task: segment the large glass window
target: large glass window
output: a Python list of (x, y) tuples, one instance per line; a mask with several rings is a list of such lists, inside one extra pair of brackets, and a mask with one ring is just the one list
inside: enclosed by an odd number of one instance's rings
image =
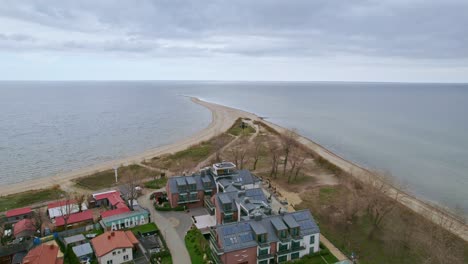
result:
[(280, 243), (279, 245), (279, 249), (280, 253), (281, 251), (285, 251), (288, 250), (288, 244), (284, 244)]
[(260, 234), (258, 235), (257, 236), (257, 241), (261, 243), (265, 243), (267, 238), (266, 234)]
[(292, 249), (298, 249), (300, 246), (300, 242), (298, 241), (292, 241), (291, 245), (292, 247)]
[(291, 256), (291, 260), (298, 259), (299, 257), (299, 252), (295, 252), (297, 253), (292, 253)]
[(288, 261), (287, 260), (287, 255), (283, 256), (278, 257), (278, 262), (280, 263)]
[(259, 251), (258, 255), (260, 256), (267, 255), (268, 255), (269, 251), (269, 249), (267, 248), (262, 248), (264, 249), (260, 248)]

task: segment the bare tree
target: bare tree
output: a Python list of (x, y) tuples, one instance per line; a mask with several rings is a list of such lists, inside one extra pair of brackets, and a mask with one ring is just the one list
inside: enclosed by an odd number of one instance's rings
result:
[(224, 134), (218, 136), (213, 139), (213, 145), (215, 153), (216, 162), (221, 162), (221, 154), (222, 150), (224, 147), (228, 142)]
[(270, 150), (271, 166), (270, 177), (274, 177), (276, 180), (278, 172), (279, 160), (280, 156), (278, 152), (278, 148), (274, 142), (270, 142), (269, 147), (268, 145), (269, 152)]
[(288, 183), (291, 183), (292, 179), (293, 175), (294, 176), (294, 180), (297, 180), (297, 177), (302, 169), (306, 158), (306, 153), (301, 149), (297, 147), (296, 147), (291, 150), (290, 155), (289, 161), (290, 163), (290, 169), (288, 175)]
[(63, 218), (64, 222), (64, 227), (66, 231), (68, 228), (68, 221), (70, 217), (74, 212), (75, 206), (75, 201), (72, 200), (70, 193), (66, 192), (61, 195), (62, 200), (58, 201), (59, 206), (59, 210), (62, 218)]
[(282, 149), (284, 154), (283, 175), (284, 177), (286, 174), (286, 168), (288, 164), (289, 155), (293, 149), (297, 144), (297, 140), (298, 136), (296, 131), (294, 128), (293, 130), (289, 130), (280, 136)]
[(239, 150), (239, 168), (242, 169), (244, 168), (244, 164), (246, 161), (246, 156), (248, 152), (247, 142), (248, 144), (248, 142), (246, 138), (240, 138), (237, 143), (237, 147)]
[(42, 213), (40, 209), (40, 208), (33, 212), (32, 217), (32, 224), (33, 224), (35, 229), (40, 231), (41, 236), (42, 235), (42, 231), (43, 217)]
[(265, 140), (263, 136), (257, 136), (253, 141), (254, 144), (251, 152), (253, 163), (252, 170), (256, 170), (258, 162), (262, 153), (264, 150), (264, 144)]
[(126, 198), (129, 202), (129, 207), (133, 212), (133, 201), (137, 199), (140, 193), (139, 189), (143, 176), (139, 170), (129, 170), (123, 177), (123, 181), (124, 185), (123, 186), (124, 190), (126, 193)]
[(82, 193), (75, 193), (74, 196), (74, 198), (78, 205), (79, 211), (80, 212), (82, 212), (82, 206), (86, 199), (86, 195)]
[(370, 234), (372, 236), (374, 231), (380, 228), (382, 222), (385, 218), (398, 204), (398, 200), (400, 195), (400, 191), (394, 188), (387, 182), (392, 180), (387, 175), (383, 175), (383, 177), (379, 178), (375, 177), (366, 185), (367, 203), (367, 210), (369, 214), (373, 220), (373, 228)]

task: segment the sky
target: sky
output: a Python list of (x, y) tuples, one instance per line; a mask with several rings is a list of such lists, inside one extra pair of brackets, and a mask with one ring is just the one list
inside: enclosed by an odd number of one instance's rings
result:
[(468, 82), (468, 0), (289, 0), (194, 0), (190, 1), (172, 0), (78, 0), (74, 1), (52, 0), (21, 1), (15, 0), (2, 0), (0, 6), (0, 80), (211, 80), (284, 81), (371, 81), (394, 82)]

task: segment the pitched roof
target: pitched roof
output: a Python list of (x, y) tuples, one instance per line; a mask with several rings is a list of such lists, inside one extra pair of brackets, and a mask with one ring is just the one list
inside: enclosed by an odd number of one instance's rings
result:
[(13, 230), (14, 228), (14, 234), (15, 238), (19, 234), (25, 231), (32, 231), (32, 232), (36, 231), (36, 226), (35, 228), (33, 220), (29, 219), (23, 219), (21, 220), (15, 224), (14, 225)]
[(72, 249), (76, 256), (79, 257), (85, 256), (93, 253), (93, 251), (91, 247), (90, 243), (85, 243), (80, 245), (72, 247)]
[(110, 217), (116, 215), (122, 214), (130, 211), (131, 210), (127, 207), (121, 207), (123, 208), (118, 208), (113, 210), (109, 210), (101, 213), (101, 217), (104, 218)]
[(74, 242), (84, 241), (86, 240), (85, 236), (82, 234), (77, 234), (79, 235), (69, 236), (71, 237), (66, 237), (64, 238), (65, 244), (76, 243)]
[(275, 242), (279, 241), (275, 228), (275, 226), (283, 228), (288, 224), (287, 221), (290, 221), (299, 227), (300, 225), (300, 235), (303, 236), (319, 233), (319, 229), (314, 220), (309, 210), (303, 210), (281, 215), (275, 215), (264, 217), (258, 220), (252, 219), (244, 221), (225, 224), (216, 226), (217, 239), (220, 243), (221, 249), (222, 247), (226, 253), (227, 252), (259, 245), (255, 239), (255, 233), (260, 234), (267, 233), (267, 243)]
[[(93, 216), (92, 211), (88, 210), (86, 211), (80, 212), (78, 213), (70, 214), (67, 222), (67, 225), (81, 222), (86, 221), (93, 220)], [(55, 226), (57, 226), (57, 227), (65, 225), (65, 220), (63, 216), (61, 216), (55, 218), (56, 222), (55, 221)]]
[(21, 215), (31, 213), (32, 211), (30, 207), (27, 207), (23, 208), (19, 208), (10, 210), (6, 212), (6, 217), (12, 217)]
[(113, 232), (108, 231), (99, 236), (92, 239), (91, 242), (96, 253), (96, 257), (101, 257), (116, 249), (123, 248), (133, 248), (133, 239), (137, 239), (133, 236), (132, 238), (128, 237), (131, 236), (124, 231), (111, 231)]
[(63, 263), (63, 259), (57, 259), (58, 254), (59, 252), (59, 248), (57, 245), (51, 244), (42, 244), (38, 246), (29, 251), (27, 255), (24, 257), (23, 262), (25, 264), (54, 264)]
[(68, 205), (72, 205), (77, 203), (76, 200), (72, 199), (68, 200), (64, 200), (52, 202), (48, 204), (48, 209), (56, 208), (58, 207), (62, 207)]

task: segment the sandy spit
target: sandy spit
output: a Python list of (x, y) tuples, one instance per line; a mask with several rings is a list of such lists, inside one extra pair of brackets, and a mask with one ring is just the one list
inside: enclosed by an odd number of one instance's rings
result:
[[(208, 127), (197, 133), (192, 136), (175, 143), (146, 151), (138, 155), (122, 159), (112, 161), (70, 172), (57, 174), (49, 177), (45, 177), (14, 184), (0, 186), (0, 195), (6, 195), (36, 189), (50, 187), (54, 185), (70, 185), (71, 180), (91, 174), (96, 172), (110, 169), (116, 166), (137, 163), (150, 158), (164, 154), (173, 153), (187, 148), (193, 145), (209, 139), (226, 131), (234, 122), (237, 118), (242, 117), (264, 122), (281, 133), (287, 130), (277, 125), (264, 120), (252, 113), (216, 104), (203, 101), (192, 97), (192, 101), (209, 109), (212, 114), (212, 120)], [(444, 226), (447, 230), (467, 241), (468, 241), (468, 226), (461, 220), (449, 213), (426, 202), (422, 201), (407, 193), (401, 191), (392, 186), (393, 190), (387, 195), (394, 197), (398, 192), (399, 202), (410, 209), (418, 213), (437, 224)], [(317, 143), (307, 138), (300, 136), (300, 142), (343, 170), (353, 175), (362, 181), (367, 181), (372, 177), (378, 177), (368, 170), (333, 153)]]

